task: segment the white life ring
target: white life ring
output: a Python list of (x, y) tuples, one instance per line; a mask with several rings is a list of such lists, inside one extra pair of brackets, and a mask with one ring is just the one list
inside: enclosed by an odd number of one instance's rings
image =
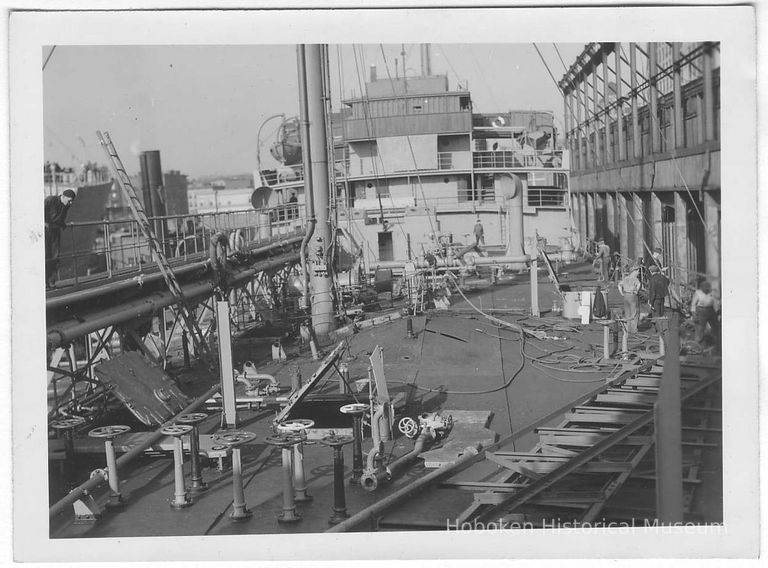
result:
[(491, 124), (494, 128), (498, 128), (502, 127), (506, 125), (506, 121), (504, 117), (502, 116), (498, 116), (497, 118), (493, 120)]

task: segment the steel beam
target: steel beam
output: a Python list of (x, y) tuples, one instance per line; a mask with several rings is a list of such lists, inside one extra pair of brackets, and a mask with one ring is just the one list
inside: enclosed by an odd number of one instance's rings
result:
[(626, 152), (626, 147), (624, 135), (623, 110), (623, 91), (621, 69), (621, 57), (620, 55), (621, 45), (619, 42), (614, 49), (616, 85), (616, 93), (618, 105), (617, 108), (617, 146), (618, 154), (616, 157), (616, 163), (628, 158)]
[(683, 522), (683, 491), (681, 393), (679, 352), (680, 348), (679, 333), (679, 314), (673, 310), (670, 317), (669, 333), (667, 333), (664, 366), (664, 371), (657, 402), (655, 406), (656, 464), (656, 495), (657, 517), (661, 523)]
[(681, 70), (680, 69), (681, 45), (679, 42), (672, 43), (673, 63), (673, 93), (674, 147), (677, 148), (685, 147), (684, 122), (684, 115), (682, 105)]
[(641, 138), (641, 134), (639, 126), (639, 120), (637, 82), (637, 60), (636, 53), (637, 47), (636, 43), (630, 43), (630, 86), (632, 94), (631, 104), (633, 151), (633, 155), (635, 159), (639, 159), (642, 155)]
[(649, 99), (650, 103), (649, 107), (650, 115), (650, 136), (651, 138), (650, 151), (653, 155), (660, 151), (660, 129), (658, 111), (658, 100), (657, 77), (658, 70), (657, 57), (657, 44), (654, 42), (648, 42), (649, 88)]

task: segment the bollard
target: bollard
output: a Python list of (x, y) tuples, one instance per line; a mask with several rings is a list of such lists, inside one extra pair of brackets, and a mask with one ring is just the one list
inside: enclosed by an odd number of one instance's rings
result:
[(306, 419), (297, 419), (286, 421), (277, 425), (278, 432), (285, 434), (292, 434), (300, 438), (299, 442), (293, 446), (293, 470), (294, 502), (308, 502), (314, 498), (307, 493), (305, 477), (303, 446), (304, 441), (307, 439), (307, 430), (314, 427), (314, 421)]
[(626, 326), (623, 330), (622, 341), (622, 346), (623, 358), (627, 359), (628, 355), (628, 332), (626, 328)]
[(192, 504), (188, 496), (187, 490), (185, 485), (183, 469), (183, 449), (182, 436), (192, 433), (193, 427), (187, 424), (173, 424), (162, 429), (161, 434), (174, 437), (174, 496), (170, 503), (171, 508), (179, 510)]
[(191, 473), (191, 483), (189, 490), (193, 493), (199, 493), (207, 490), (208, 486), (203, 480), (200, 469), (199, 454), (199, 429), (198, 425), (209, 416), (204, 413), (192, 413), (179, 416), (175, 421), (179, 424), (192, 425), (192, 430), (189, 435), (190, 441)]
[(333, 447), (334, 464), (334, 498), (333, 513), (329, 520), (329, 524), (335, 525), (349, 517), (346, 506), (344, 483), (344, 465), (342, 447), (347, 444), (352, 442), (353, 438), (349, 436), (339, 436), (332, 434), (321, 439), (321, 443)]
[(609, 325), (604, 323), (603, 328), (603, 359), (610, 359), (609, 333)]
[(214, 435), (214, 442), (221, 444), (230, 448), (232, 452), (233, 505), (233, 511), (229, 517), (234, 522), (242, 522), (248, 519), (252, 516), (252, 512), (247, 509), (244, 493), (242, 478), (242, 465), (240, 451), (240, 446), (253, 440), (257, 436), (253, 433), (248, 431), (236, 430), (226, 430)]
[(531, 316), (536, 317), (540, 316), (538, 289), (538, 273), (537, 260), (531, 260), (530, 267), (531, 298), (531, 308), (530, 312)]
[(266, 443), (280, 448), (282, 452), (283, 496), (283, 509), (277, 520), (281, 523), (292, 523), (300, 521), (303, 518), (296, 512), (293, 482), (292, 453), (292, 446), (300, 442), (300, 438), (293, 434), (282, 434), (278, 435), (270, 436), (265, 439)]
[(661, 357), (665, 357), (665, 344), (664, 340), (663, 335), (662, 333), (659, 333), (659, 353)]
[(341, 407), (340, 410), (343, 414), (351, 414), (353, 418), (353, 472), (349, 483), (355, 485), (359, 484), (363, 471), (362, 434), (362, 421), (363, 415), (368, 409), (368, 405), (360, 403), (353, 403)]
[(110, 492), (106, 506), (109, 508), (117, 508), (125, 506), (125, 501), (120, 492), (119, 476), (113, 443), (114, 438), (131, 430), (129, 426), (121, 425), (97, 427), (89, 432), (89, 437), (100, 438), (105, 438), (105, 449), (107, 465), (108, 481), (110, 488)]

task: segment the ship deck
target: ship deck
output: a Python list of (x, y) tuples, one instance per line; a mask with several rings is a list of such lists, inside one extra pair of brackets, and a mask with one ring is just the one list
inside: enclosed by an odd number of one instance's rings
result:
[[(406, 320), (398, 319), (368, 327), (344, 339), (348, 344), (346, 360), (352, 380), (367, 377), (368, 355), (377, 345), (383, 348), (386, 377), (392, 398), (402, 395), (405, 414), (412, 416), (424, 412), (486, 411), (492, 413), (487, 427), (495, 433), (503, 449), (526, 451), (535, 445), (536, 437), (532, 431), (518, 436), (532, 424), (553, 425), (571, 404), (605, 383), (610, 367), (585, 367), (566, 372), (534, 366), (528, 360), (562, 351), (574, 356), (571, 360), (598, 358), (602, 351), (602, 326), (596, 323), (585, 326), (547, 313), (557, 293), (542, 273), (538, 286), (542, 317), (526, 317), (530, 299), (530, 282), (526, 272), (493, 285), (479, 280), (465, 300), (454, 293), (451, 310), (436, 311), (414, 318), (414, 339), (406, 338)], [(231, 470), (219, 471), (213, 459), (202, 472), (210, 489), (196, 497), (192, 506), (178, 511), (169, 507), (174, 491), (173, 459), (170, 454), (140, 457), (119, 472), (127, 505), (120, 510), (106, 509), (98, 522), (75, 524), (71, 508), (50, 520), (50, 537), (58, 538), (318, 533), (328, 530), (333, 503), (332, 449), (319, 443), (306, 443), (304, 457), (310, 503), (296, 503), (303, 520), (294, 524), (279, 524), (276, 519), (282, 508), (281, 451), (263, 441), (271, 432), (273, 410), (239, 410), (240, 428), (256, 433), (256, 440), (242, 448), (245, 500), (253, 515), (247, 522), (233, 523), (228, 516), (232, 509)], [(426, 489), (382, 516), (378, 530), (439, 530), (472, 503), (473, 493), (440, 486)], [(319, 364), (293, 344), (286, 346), (288, 362), (276, 363), (269, 359), (270, 341), (253, 338), (239, 341), (235, 346), (234, 361), (254, 360), (261, 372), (274, 374), (283, 385), (289, 385), (288, 368), (297, 364), (307, 378)], [(694, 507), (699, 517), (711, 521), (722, 520), (722, 463), (718, 447), (710, 447), (702, 460), (701, 505)], [(346, 484), (346, 507), (351, 515), (402, 488), (428, 472), (421, 461), (374, 492)], [(558, 339), (520, 341), (518, 333), (498, 326), (476, 311), (475, 307), (501, 319), (547, 330)], [(180, 383), (191, 397), (207, 390), (211, 379), (195, 369), (179, 375)], [(564, 281), (574, 286), (596, 286), (587, 264), (564, 267)], [(104, 455), (94, 453), (77, 457), (74, 478), (82, 482), (94, 468), (104, 467)], [(482, 461), (456, 475), (449, 481), (486, 480), (495, 472), (493, 465)], [(58, 461), (51, 461), (49, 466), (51, 504), (63, 497), (66, 487)], [(414, 441), (398, 436), (385, 448), (395, 457), (410, 451)], [(624, 502), (637, 498), (643, 482), (613, 496), (614, 509), (619, 510)], [(202, 434), (215, 432), (220, 417), (212, 415), (199, 427)], [(618, 307), (620, 299), (614, 285), (609, 291), (609, 307)], [(653, 334), (641, 335), (637, 350), (653, 344)], [(346, 478), (351, 475), (351, 447), (345, 445)], [(93, 495), (100, 504), (106, 500), (107, 489), (103, 484)], [(338, 384), (334, 381), (319, 389), (320, 393), (338, 393)], [(365, 438), (363, 451), (370, 449), (370, 438)]]

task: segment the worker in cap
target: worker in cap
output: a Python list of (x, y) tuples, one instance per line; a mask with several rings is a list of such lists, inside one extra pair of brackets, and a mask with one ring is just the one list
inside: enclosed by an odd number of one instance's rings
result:
[(474, 233), (476, 240), (476, 245), (485, 245), (484, 238), (484, 229), (482, 224), (480, 218), (478, 218), (474, 227)]
[(67, 189), (60, 195), (47, 196), (44, 201), (45, 251), (46, 288), (51, 289), (55, 287), (55, 282), (58, 270), (61, 238), (61, 231), (67, 227), (66, 218), (70, 207), (76, 197), (75, 190)]

